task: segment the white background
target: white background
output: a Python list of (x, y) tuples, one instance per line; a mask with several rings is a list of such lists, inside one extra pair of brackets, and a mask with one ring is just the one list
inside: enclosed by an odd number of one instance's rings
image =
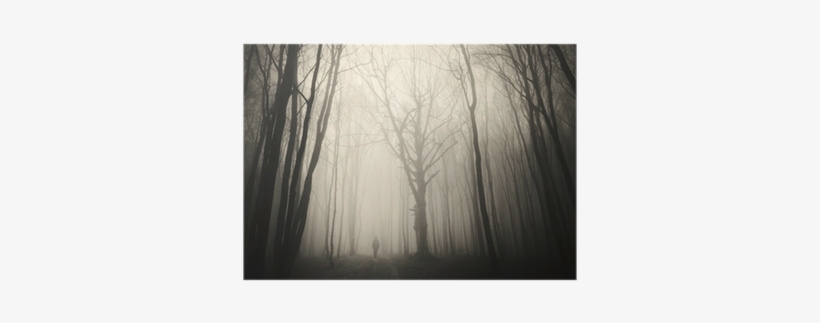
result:
[[(472, 2), (278, 2), (156, 2), (130, 3), (2, 3), (0, 10), (0, 129), (1, 139), (0, 318), (6, 321), (354, 321), (773, 321), (820, 320), (820, 10), (819, 2), (586, 2), (530, 4)], [(578, 43), (578, 281), (242, 281), (242, 142), (242, 43)]]

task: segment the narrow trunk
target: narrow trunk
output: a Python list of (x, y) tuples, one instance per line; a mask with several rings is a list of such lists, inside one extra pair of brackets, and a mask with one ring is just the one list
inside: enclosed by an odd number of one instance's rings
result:
[(566, 61), (562, 51), (558, 45), (549, 45), (549, 49), (552, 49), (559, 61), (563, 72), (570, 84), (574, 93), (576, 90), (576, 81), (575, 76), (569, 67)]
[(490, 229), (490, 222), (486, 205), (486, 199), (484, 190), (482, 168), (481, 169), (482, 159), (479, 144), (479, 139), (475, 116), (476, 103), (475, 82), (468, 54), (463, 44), (461, 50), (466, 63), (470, 84), (472, 91), (472, 100), (468, 108), (470, 113), (470, 117), (475, 157), (475, 167), (479, 199), (482, 224), (484, 228), (485, 238), (492, 268), (494, 276), (498, 277), (500, 273), (498, 261)]
[(332, 111), (332, 107), (333, 95), (338, 81), (339, 67), (339, 62), (344, 47), (337, 44), (335, 64), (332, 75), (333, 77), (331, 91), (326, 107), (320, 114), (321, 125), (318, 128), (315, 144), (303, 185), (303, 193), (301, 194), (297, 209), (292, 218), (293, 222), (287, 221), (286, 226), (290, 229), (286, 231), (285, 239), (289, 246), (286, 257), (281, 275), (289, 275), (298, 252), (304, 231), (308, 208), (310, 202), (313, 180), (313, 176), (321, 153), (323, 141), (326, 133), (329, 116)]

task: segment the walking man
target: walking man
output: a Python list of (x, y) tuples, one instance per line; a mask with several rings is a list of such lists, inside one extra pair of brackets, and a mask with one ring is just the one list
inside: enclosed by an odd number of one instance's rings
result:
[(379, 241), (377, 237), (374, 237), (374, 239), (372, 243), (373, 253), (374, 259), (377, 258), (377, 254), (379, 247)]

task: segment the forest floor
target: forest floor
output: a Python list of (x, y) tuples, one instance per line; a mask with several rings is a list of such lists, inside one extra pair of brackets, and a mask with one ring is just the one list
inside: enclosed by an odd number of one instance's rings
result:
[[(292, 279), (493, 279), (488, 258), (475, 256), (436, 256), (436, 259), (420, 261), (404, 255), (392, 254), (382, 255), (375, 259), (366, 255), (342, 256), (334, 259), (334, 266), (331, 268), (327, 259), (323, 257), (301, 257), (296, 260), (292, 273)], [(574, 279), (574, 277), (563, 277), (551, 270), (544, 261), (510, 260), (500, 261), (500, 279)]]

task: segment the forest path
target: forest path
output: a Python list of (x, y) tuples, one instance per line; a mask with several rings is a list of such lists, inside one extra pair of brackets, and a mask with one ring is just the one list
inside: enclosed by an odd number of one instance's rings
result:
[[(374, 280), (401, 279), (492, 279), (491, 269), (488, 257), (474, 256), (449, 256), (437, 255), (435, 260), (414, 261), (410, 256), (395, 254), (379, 255), (378, 259), (370, 255), (358, 254), (354, 256), (344, 256), (334, 259), (334, 266), (330, 267), (327, 257), (307, 257), (297, 258), (292, 273), (292, 279), (370, 279)], [(502, 279), (575, 279), (564, 274), (551, 267), (546, 260), (506, 259), (501, 263)]]
[(374, 279), (395, 279), (399, 278), (398, 273), (393, 263), (392, 259), (388, 258), (372, 258), (373, 265), (370, 273), (369, 278)]
[(381, 255), (377, 258), (372, 257), (372, 254), (368, 256), (359, 254), (354, 256), (343, 256), (338, 258), (334, 258), (334, 266), (330, 267), (327, 258), (321, 257), (297, 258), (293, 271), (292, 278), (297, 279), (402, 279), (401, 271), (402, 259), (394, 255)]
[[(438, 256), (434, 259), (420, 260), (413, 260), (410, 256), (394, 254), (380, 255), (376, 258), (371, 255), (358, 254), (354, 256), (345, 255), (334, 259), (334, 267), (330, 266), (328, 259), (324, 257), (311, 257), (297, 258), (292, 274), (292, 279), (356, 279), (377, 280), (400, 279), (483, 279), (492, 278), (488, 257), (470, 256)], [(534, 279), (566, 279), (557, 273), (551, 272), (545, 261), (531, 261), (523, 259), (515, 260), (508, 259), (502, 264), (503, 278)]]

